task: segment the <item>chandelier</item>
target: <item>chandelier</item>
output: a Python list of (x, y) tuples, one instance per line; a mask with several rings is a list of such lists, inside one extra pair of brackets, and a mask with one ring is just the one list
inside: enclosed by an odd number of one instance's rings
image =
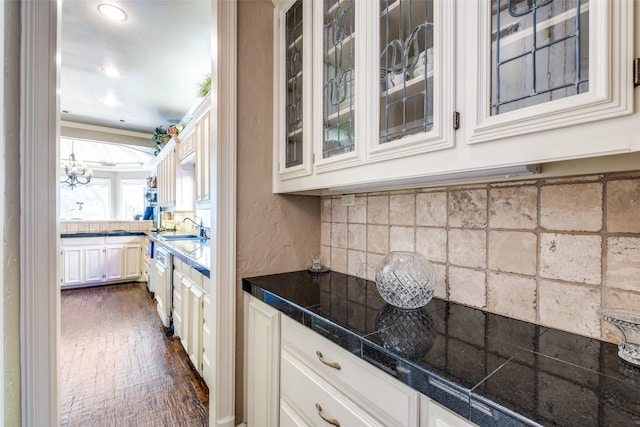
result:
[(85, 165), (83, 165), (80, 167), (76, 165), (76, 160), (73, 147), (73, 140), (72, 145), (71, 152), (69, 158), (69, 162), (63, 166), (66, 175), (67, 175), (66, 179), (61, 181), (61, 184), (66, 184), (72, 189), (78, 185), (85, 185), (89, 183), (93, 174), (92, 170)]

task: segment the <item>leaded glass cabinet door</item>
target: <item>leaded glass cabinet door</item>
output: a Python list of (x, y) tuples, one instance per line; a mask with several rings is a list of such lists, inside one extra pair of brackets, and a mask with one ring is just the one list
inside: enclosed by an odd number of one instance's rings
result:
[(455, 46), (453, 2), (432, 0), (377, 0), (372, 15), (375, 20), (372, 26), (374, 30), (374, 39), (379, 40), (379, 45), (372, 62), (370, 92), (379, 94), (379, 98), (372, 100), (373, 116), (377, 118), (376, 134), (370, 137), (369, 159), (372, 161), (454, 146), (453, 119), (454, 69)]
[[(472, 122), (471, 142), (479, 142), (566, 126), (630, 113), (632, 108), (631, 67), (626, 67), (624, 58), (632, 58), (632, 40), (627, 40), (633, 21), (633, 2), (593, 0), (483, 0), (473, 4), (478, 24), (477, 29), (469, 24), (470, 34), (481, 34), (467, 45), (470, 59), (478, 67), (470, 67), (467, 80), (476, 84), (475, 96), (469, 97)], [(468, 23), (472, 23), (473, 17), (468, 15)]]
[(276, 112), (275, 116), (275, 137), (278, 142), (277, 162), (280, 179), (288, 179), (312, 174), (312, 149), (311, 145), (312, 113), (311, 93), (312, 87), (311, 23), (312, 2), (308, 0), (276, 2), (275, 19), (276, 36), (274, 57), (275, 63)]
[(365, 54), (365, 39), (358, 30), (358, 25), (365, 10), (367, 2), (360, 0), (315, 0), (314, 5), (314, 33), (316, 37), (314, 42), (315, 102), (316, 109), (314, 115), (317, 120), (314, 134), (317, 138), (314, 163), (315, 171), (320, 172), (350, 166), (364, 162), (359, 141), (362, 124), (358, 118), (361, 114), (360, 110), (364, 100), (363, 93), (359, 88), (363, 81), (360, 75)]

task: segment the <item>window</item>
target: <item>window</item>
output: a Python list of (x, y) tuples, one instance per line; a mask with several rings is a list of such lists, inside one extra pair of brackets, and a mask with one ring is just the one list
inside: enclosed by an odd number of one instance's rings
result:
[[(111, 179), (92, 178), (91, 182), (87, 185), (80, 185), (72, 189), (65, 184), (61, 184), (60, 189), (60, 195), (59, 216), (61, 220), (77, 219), (92, 220), (111, 220)], [(61, 176), (61, 180), (65, 178)]]
[(121, 203), (119, 208), (120, 214), (120, 219), (125, 220), (133, 220), (136, 215), (142, 216), (144, 214), (145, 206), (145, 201), (146, 179), (122, 179), (120, 182), (120, 199)]

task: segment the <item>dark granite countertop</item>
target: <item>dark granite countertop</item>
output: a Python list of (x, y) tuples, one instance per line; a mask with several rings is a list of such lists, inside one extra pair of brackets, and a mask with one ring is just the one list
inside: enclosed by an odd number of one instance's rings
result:
[(209, 239), (166, 240), (163, 236), (177, 234), (174, 232), (164, 232), (162, 233), (150, 232), (146, 234), (158, 244), (166, 249), (170, 252), (177, 258), (183, 262), (196, 270), (208, 278), (210, 277), (210, 256)]
[(76, 238), (99, 237), (122, 236), (142, 236), (147, 234), (141, 231), (139, 231), (111, 230), (113, 231), (103, 231), (85, 232), (63, 233), (59, 234), (61, 238)]
[(443, 405), (482, 426), (550, 425), (556, 426), (640, 426), (640, 369), (621, 360), (617, 355), (617, 345), (497, 315), (435, 298), (422, 308), (414, 310), (402, 310), (386, 304), (379, 295), (374, 282), (334, 272), (314, 277), (305, 271), (294, 272), (242, 279), (244, 290)]

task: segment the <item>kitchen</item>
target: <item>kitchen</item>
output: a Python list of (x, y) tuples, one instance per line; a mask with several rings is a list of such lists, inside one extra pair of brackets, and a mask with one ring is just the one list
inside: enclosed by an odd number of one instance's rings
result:
[[(466, 206), (451, 212), (444, 221), (441, 215), (431, 214), (438, 222), (425, 224), (424, 213), (411, 224), (411, 217), (398, 217), (398, 209), (392, 209), (396, 213), (385, 216), (383, 207), (388, 199), (388, 211), (393, 200), (394, 206), (423, 206), (424, 199), (431, 197), (436, 200), (474, 200), (472, 212), (482, 212), (485, 198), (501, 205), (508, 205), (512, 198), (506, 196), (510, 191), (522, 199), (528, 208), (536, 206), (540, 215), (545, 207), (544, 220), (540, 219), (542, 226), (561, 236), (580, 236), (576, 240), (587, 242), (602, 241), (603, 233), (599, 231), (567, 230), (572, 225), (562, 224), (549, 211), (572, 212), (561, 202), (565, 199), (562, 195), (580, 190), (588, 202), (580, 202), (591, 215), (587, 221), (591, 228), (598, 218), (609, 220), (604, 236), (613, 243), (620, 237), (625, 245), (634, 243), (636, 229), (625, 213), (633, 214), (633, 208), (628, 202), (633, 199), (635, 181), (634, 174), (600, 177), (600, 174), (637, 170), (637, 158), (633, 153), (610, 156), (602, 154), (591, 159), (568, 161), (563, 163), (543, 162), (543, 175), (528, 178), (536, 182), (508, 185), (501, 191), (498, 186), (463, 190), (441, 186), (440, 194), (420, 195), (424, 192), (412, 194), (368, 194), (355, 197), (354, 206), (342, 206), (342, 198), (327, 195), (321, 199), (299, 196), (273, 196), (271, 185), (271, 91), (273, 86), (271, 72), (271, 39), (263, 34), (271, 34), (273, 8), (270, 2), (238, 2), (238, 45), (243, 47), (238, 57), (237, 78), (244, 83), (238, 87), (238, 123), (244, 123), (238, 130), (238, 200), (237, 279), (264, 274), (305, 269), (310, 263), (309, 255), (325, 250), (322, 262), (334, 270), (349, 273), (349, 260), (352, 268), (363, 269), (363, 263), (357, 260), (372, 260), (391, 243), (390, 238), (400, 241), (415, 228), (415, 246), (419, 241), (417, 235), (431, 230), (434, 235), (443, 234), (453, 240), (456, 248), (446, 255), (454, 260), (465, 258), (458, 242), (465, 242), (465, 236), (475, 237), (477, 229), (490, 233), (509, 231), (501, 228), (485, 228), (485, 220), (474, 218), (472, 223), (463, 213), (467, 211)], [(513, 314), (514, 317), (531, 318), (533, 311), (536, 323), (544, 318), (549, 323), (558, 313), (545, 311), (549, 305), (544, 303), (546, 297), (556, 298), (553, 292), (556, 287), (547, 283), (565, 283), (567, 294), (574, 297), (563, 312), (578, 324), (582, 313), (581, 309), (570, 309), (575, 306), (583, 307), (585, 295), (594, 303), (603, 301), (597, 297), (603, 294), (617, 303), (637, 307), (637, 288), (627, 284), (628, 289), (589, 284), (598, 276), (592, 269), (585, 270), (585, 277), (575, 276), (567, 277), (564, 272), (545, 257), (545, 265), (541, 283), (529, 279), (538, 275), (525, 274), (531, 267), (527, 265), (508, 266), (493, 264), (491, 238), (485, 244), (489, 253), (489, 260), (468, 258), (471, 265), (460, 265), (461, 261), (435, 261), (439, 268), (449, 269), (449, 299), (458, 295), (482, 296), (482, 289), (461, 290), (457, 284), (474, 283), (470, 280), (480, 274), (518, 268), (517, 276), (522, 278), (526, 289), (539, 286), (546, 293), (536, 296), (537, 300), (531, 301), (533, 293), (520, 297), (529, 302), (524, 312)], [(636, 129), (638, 117), (634, 114), (591, 124), (583, 124), (547, 132), (544, 139), (557, 150), (576, 148), (562, 143), (568, 141), (584, 141), (585, 150), (596, 148), (598, 139), (612, 145), (604, 148), (613, 153), (619, 152), (626, 143), (627, 151), (637, 151)], [(622, 264), (610, 264), (611, 272), (619, 271), (617, 266), (633, 265), (633, 245), (616, 257), (610, 252), (595, 258), (596, 262), (603, 259)], [(366, 225), (367, 245), (363, 251), (361, 246), (349, 247), (349, 237), (344, 241), (344, 229), (348, 231), (353, 224), (354, 236), (360, 236), (357, 225)], [(516, 232), (532, 233), (542, 240), (548, 238), (535, 221), (517, 225)], [(366, 201), (368, 213), (370, 208), (375, 222), (362, 222), (362, 208), (350, 224), (348, 212)], [(519, 153), (509, 153), (524, 157), (535, 151), (531, 146), (536, 140), (534, 133), (522, 137)], [(585, 319), (591, 319), (581, 332), (589, 335), (601, 326), (591, 311), (585, 314)], [(554, 176), (560, 179), (555, 187), (547, 187), (537, 180), (546, 176)], [(243, 293), (238, 286), (238, 313), (245, 313), (242, 301)], [(537, 259), (544, 256), (535, 245), (526, 247)], [(479, 161), (488, 161), (495, 153), (484, 153), (479, 150)], [(446, 156), (435, 154), (435, 162), (447, 167)], [(507, 303), (489, 310), (503, 311), (517, 304)], [(236, 402), (242, 402), (242, 387), (237, 386)], [(559, 251), (563, 251), (562, 243), (567, 241), (557, 238), (555, 244)], [(368, 235), (370, 227), (372, 233), (382, 232), (382, 240)], [(486, 215), (486, 224), (493, 227), (494, 216)], [(619, 138), (610, 131), (613, 127), (630, 131), (620, 131)], [(469, 160), (469, 152), (459, 152), (461, 160)], [(481, 305), (481, 298), (461, 302)], [(482, 240), (473, 239), (474, 248), (482, 247)], [(238, 316), (238, 332), (243, 330), (242, 316)], [(368, 266), (360, 277), (371, 278)], [(243, 383), (241, 370), (237, 368), (238, 384)], [(403, 169), (398, 167), (389, 167), (387, 174)], [(321, 207), (332, 205), (331, 216)], [(324, 228), (335, 232), (335, 242), (333, 235), (327, 236)], [(613, 217), (609, 218), (610, 208), (617, 208)], [(552, 153), (559, 156), (570, 155), (556, 151)], [(470, 150), (468, 144), (458, 143), (465, 149)], [(363, 178), (372, 179), (373, 175), (364, 174)], [(235, 227), (222, 231), (234, 233)], [(443, 204), (425, 204), (434, 208)], [(242, 352), (239, 348), (236, 352), (242, 360)], [(574, 178), (586, 175), (595, 178)], [(500, 284), (493, 282), (495, 288), (500, 289)], [(601, 194), (600, 204), (594, 203)], [(534, 187), (521, 189), (524, 184)], [(495, 184), (503, 179), (493, 178)], [(496, 299), (490, 298), (489, 303), (494, 304)], [(452, 227), (455, 231), (450, 233), (447, 227)], [(514, 219), (502, 219), (503, 223), (510, 221)], [(599, 215), (597, 205), (603, 209)], [(465, 139), (458, 134), (455, 139)], [(267, 70), (264, 74), (255, 70)], [(237, 345), (243, 346), (239, 338)], [(385, 179), (391, 176), (379, 175)], [(619, 198), (611, 198), (617, 193)], [(458, 80), (464, 83), (465, 77)], [(260, 207), (256, 213), (255, 205)], [(595, 256), (589, 251), (589, 257)]]

